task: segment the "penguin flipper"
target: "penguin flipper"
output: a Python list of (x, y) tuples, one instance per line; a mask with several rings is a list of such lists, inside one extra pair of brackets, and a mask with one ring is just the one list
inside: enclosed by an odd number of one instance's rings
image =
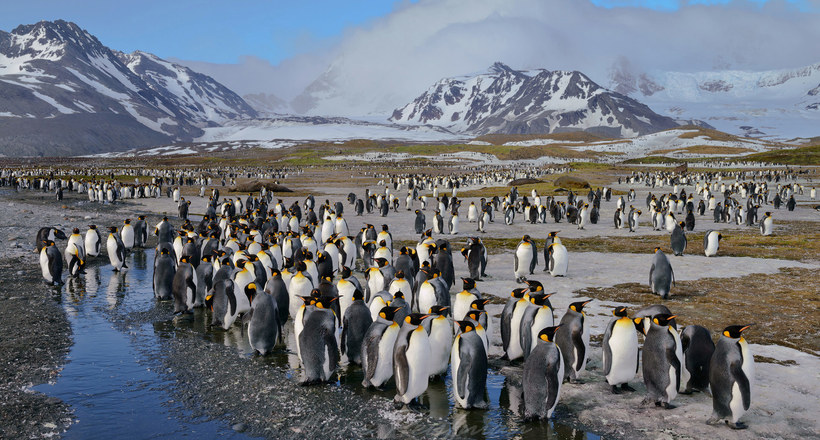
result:
[(406, 349), (399, 349), (394, 352), (393, 367), (394, 365), (395, 383), (398, 396), (403, 396), (407, 390), (409, 379), (409, 370), (408, 361), (406, 355)]
[(676, 354), (675, 350), (673, 345), (673, 347), (666, 349), (666, 356), (667, 360), (671, 366), (675, 368), (676, 372), (676, 377), (675, 390), (679, 390), (680, 388), (681, 368), (685, 368), (685, 366), (682, 366)]
[(346, 346), (347, 334), (349, 326), (348, 320), (346, 316), (345, 315), (343, 325), (343, 329), (341, 334), (340, 347), (339, 347), (342, 355), (346, 354)]
[(585, 351), (586, 349), (582, 336), (583, 322), (580, 323), (582, 324), (578, 327), (578, 331), (572, 331), (572, 337), (573, 345), (577, 351), (577, 357), (575, 360), (575, 365), (572, 366), (572, 369), (577, 372), (581, 370), (582, 365), (586, 355)]
[(651, 290), (652, 288), (652, 292), (654, 293), (653, 280), (653, 275), (655, 268), (655, 264), (653, 263), (650, 269), (649, 278), (649, 285)]
[(602, 343), (603, 353), (602, 359), (603, 363), (603, 372), (604, 376), (609, 375), (612, 365), (612, 351), (609, 345), (609, 340), (611, 336), (613, 328), (617, 320), (613, 319), (607, 327), (604, 334)]

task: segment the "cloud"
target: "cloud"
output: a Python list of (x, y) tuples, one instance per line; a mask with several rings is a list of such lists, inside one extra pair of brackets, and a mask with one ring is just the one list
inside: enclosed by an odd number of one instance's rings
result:
[(608, 74), (616, 60), (627, 58), (633, 68), (646, 71), (697, 71), (725, 68), (756, 70), (797, 67), (820, 62), (820, 15), (804, 11), (817, 6), (817, 0), (773, 0), (761, 5), (758, 1), (738, 0), (709, 5), (681, 2), (677, 11), (655, 10), (637, 7), (607, 8), (576, 0), (421, 0), (416, 3), (408, 3), (382, 18), (346, 32), (337, 45), (321, 54), (302, 55), (276, 66), (260, 66), (257, 60), (240, 65), (265, 76), (254, 80), (251, 75), (225, 82), (244, 90), (259, 86), (288, 90), (289, 95), (328, 69), (300, 100), (311, 113), (359, 115), (370, 113), (389, 114), (390, 110), (411, 100), (438, 79), (483, 70), (497, 60), (517, 68), (537, 68), (579, 70), (606, 86)]

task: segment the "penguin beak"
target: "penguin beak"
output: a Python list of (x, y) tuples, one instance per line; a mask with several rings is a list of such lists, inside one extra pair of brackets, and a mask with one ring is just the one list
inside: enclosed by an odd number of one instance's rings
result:
[(679, 315), (673, 315), (669, 317), (669, 320), (671, 320), (677, 317)]
[(743, 332), (755, 324), (750, 324), (741, 328), (739, 331), (741, 333)]

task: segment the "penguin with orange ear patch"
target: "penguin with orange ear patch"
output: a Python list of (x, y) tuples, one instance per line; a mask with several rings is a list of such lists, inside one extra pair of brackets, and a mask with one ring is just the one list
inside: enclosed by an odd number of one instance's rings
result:
[(751, 326), (733, 325), (725, 328), (717, 344), (711, 359), (709, 371), (709, 381), (713, 402), (713, 413), (707, 423), (712, 425), (725, 421), (732, 429), (745, 429), (747, 425), (738, 421), (750, 407), (754, 370), (754, 360), (748, 344), (742, 334)]

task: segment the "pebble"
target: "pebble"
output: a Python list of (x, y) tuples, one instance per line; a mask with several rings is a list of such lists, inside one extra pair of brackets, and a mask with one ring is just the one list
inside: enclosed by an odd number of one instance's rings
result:
[(246, 427), (244, 423), (238, 423), (234, 425), (233, 424), (232, 429), (237, 432), (241, 432), (245, 431)]

